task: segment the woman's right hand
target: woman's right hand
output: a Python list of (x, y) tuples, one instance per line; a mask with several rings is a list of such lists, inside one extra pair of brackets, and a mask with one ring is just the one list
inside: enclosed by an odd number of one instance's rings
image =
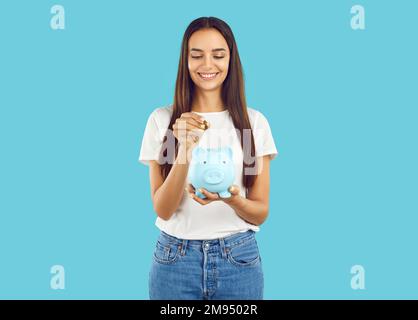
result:
[(186, 112), (181, 114), (180, 118), (177, 118), (175, 123), (173, 125), (173, 133), (178, 141), (180, 147), (186, 148), (187, 151), (191, 151), (198, 143), (205, 130), (209, 127), (209, 123), (201, 116), (195, 113), (191, 112)]

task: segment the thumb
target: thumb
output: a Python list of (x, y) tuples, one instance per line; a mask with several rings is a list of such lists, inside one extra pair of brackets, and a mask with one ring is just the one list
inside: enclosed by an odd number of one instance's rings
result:
[(231, 187), (230, 185), (229, 192), (233, 195), (238, 195), (240, 192), (240, 188), (237, 186), (236, 185), (232, 185)]

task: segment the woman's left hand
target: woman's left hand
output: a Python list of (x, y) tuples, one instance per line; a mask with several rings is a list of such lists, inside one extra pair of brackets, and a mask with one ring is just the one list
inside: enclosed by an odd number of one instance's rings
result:
[(188, 184), (188, 185), (185, 189), (185, 190), (189, 195), (191, 198), (198, 202), (202, 205), (205, 205), (210, 203), (213, 201), (223, 201), (228, 204), (231, 204), (235, 202), (239, 199), (240, 195), (240, 189), (238, 186), (234, 185), (230, 186), (227, 190), (231, 193), (231, 197), (225, 198), (220, 197), (218, 193), (214, 193), (210, 192), (203, 188), (200, 188), (199, 191), (207, 198), (203, 199), (199, 198), (195, 193), (195, 189), (192, 184)]

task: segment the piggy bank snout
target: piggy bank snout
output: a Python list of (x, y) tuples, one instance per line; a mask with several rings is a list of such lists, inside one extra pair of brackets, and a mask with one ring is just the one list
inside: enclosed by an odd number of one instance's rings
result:
[(221, 170), (213, 169), (209, 169), (204, 172), (203, 179), (206, 183), (211, 184), (216, 184), (221, 183), (224, 179), (224, 174)]

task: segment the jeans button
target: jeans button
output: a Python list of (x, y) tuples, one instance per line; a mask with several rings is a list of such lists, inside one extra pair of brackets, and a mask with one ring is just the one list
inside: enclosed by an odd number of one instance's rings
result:
[(209, 243), (207, 243), (204, 245), (204, 249), (207, 250), (209, 249)]

